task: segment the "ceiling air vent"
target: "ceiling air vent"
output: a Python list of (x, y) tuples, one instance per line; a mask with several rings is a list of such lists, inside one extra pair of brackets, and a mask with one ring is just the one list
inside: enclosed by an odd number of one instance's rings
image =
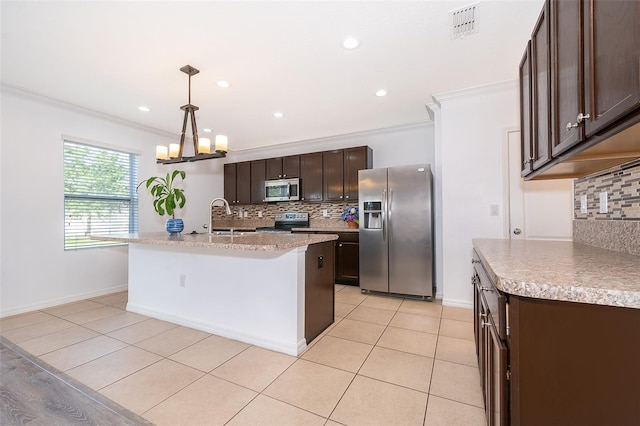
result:
[(478, 2), (450, 12), (451, 18), (451, 39), (458, 39), (478, 32)]

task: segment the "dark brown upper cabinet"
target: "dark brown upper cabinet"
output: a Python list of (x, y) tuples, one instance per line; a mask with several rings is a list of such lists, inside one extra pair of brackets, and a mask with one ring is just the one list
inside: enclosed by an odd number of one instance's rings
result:
[(252, 204), (264, 203), (265, 192), (265, 188), (266, 166), (266, 160), (256, 160), (251, 162), (251, 185), (250, 183), (251, 191), (250, 198)]
[(295, 178), (300, 177), (300, 155), (293, 155), (291, 156), (273, 158), (266, 159), (266, 173), (267, 179), (278, 179)]
[(267, 179), (273, 180), (274, 179), (278, 179), (282, 178), (283, 173), (282, 169), (283, 165), (283, 160), (281, 156), (276, 158), (270, 158), (266, 160), (266, 175)]
[(549, 15), (549, 3), (546, 3), (540, 15), (532, 33), (531, 46), (532, 86), (533, 124), (533, 144), (531, 152), (533, 170), (540, 168), (550, 160), (551, 156), (550, 146), (551, 142), (550, 75), (550, 38)]
[(251, 166), (250, 162), (242, 162), (240, 163), (228, 163), (224, 164), (224, 198), (231, 204), (251, 204)]
[(300, 201), (322, 201), (323, 197), (323, 152), (318, 152), (314, 153), (300, 155), (300, 164), (301, 194)]
[(343, 150), (339, 150), (327, 151), (323, 152), (323, 197), (325, 201), (342, 201), (344, 197), (344, 173)]
[(519, 67), (519, 77), (520, 107), (521, 113), (520, 117), (521, 139), (521, 150), (522, 156), (521, 173), (524, 177), (532, 171), (532, 158), (531, 154), (532, 150), (532, 115), (533, 111), (532, 104), (531, 58), (531, 42), (528, 42), (527, 47), (525, 51)]
[(358, 171), (364, 169), (372, 168), (372, 149), (366, 146), (349, 148), (324, 152), (324, 201), (345, 201), (358, 199)]

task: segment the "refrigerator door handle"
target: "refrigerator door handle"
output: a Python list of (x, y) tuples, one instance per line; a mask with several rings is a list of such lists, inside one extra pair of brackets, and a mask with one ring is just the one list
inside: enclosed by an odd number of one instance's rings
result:
[(393, 191), (390, 187), (389, 192), (389, 200), (387, 209), (388, 215), (388, 234), (389, 242), (391, 242), (392, 238), (392, 209), (393, 195)]
[(383, 241), (386, 241), (386, 228), (385, 224), (386, 220), (386, 190), (382, 190), (382, 208), (383, 212), (382, 223), (382, 231)]

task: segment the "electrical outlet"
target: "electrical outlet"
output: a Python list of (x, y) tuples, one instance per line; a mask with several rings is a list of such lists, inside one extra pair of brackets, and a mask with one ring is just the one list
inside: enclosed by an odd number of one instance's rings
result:
[(328, 211), (327, 209), (323, 209), (322, 212), (323, 217), (329, 217)]
[(249, 213), (248, 211), (244, 211), (244, 218), (248, 218)]
[(186, 288), (186, 276), (185, 274), (181, 274), (180, 276), (180, 280), (179, 285), (181, 288)]
[(608, 213), (608, 196), (607, 192), (601, 192), (599, 195), (599, 200), (600, 204), (599, 209), (599, 213)]
[(263, 213), (262, 211), (258, 211), (257, 216), (258, 218), (262, 218), (263, 217)]

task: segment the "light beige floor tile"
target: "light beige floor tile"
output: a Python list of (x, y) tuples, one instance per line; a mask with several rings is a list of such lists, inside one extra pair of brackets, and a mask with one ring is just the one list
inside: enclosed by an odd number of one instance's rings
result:
[(326, 419), (293, 406), (263, 395), (259, 395), (233, 418), (226, 426), (272, 425), (285, 426), (321, 426), (325, 424)]
[(11, 330), (49, 321), (56, 317), (40, 311), (37, 311), (4, 318), (0, 319), (0, 331), (2, 335)]
[(149, 319), (148, 317), (134, 313), (124, 311), (118, 314), (86, 323), (83, 326), (98, 332), (105, 334), (136, 323)]
[(378, 324), (382, 325), (386, 325), (390, 322), (393, 317), (395, 312), (390, 310), (382, 309), (378, 308), (364, 307), (364, 301), (361, 305), (356, 307), (346, 318)]
[(141, 414), (158, 404), (204, 375), (204, 373), (168, 359), (164, 359), (104, 388), (99, 391), (103, 395), (137, 414)]
[(38, 356), (84, 341), (100, 335), (96, 332), (80, 326), (75, 325), (69, 328), (22, 342), (18, 345), (33, 355)]
[(365, 295), (357, 293), (347, 292), (347, 289), (345, 289), (335, 294), (335, 302), (354, 305), (358, 305), (364, 301), (368, 297)]
[(176, 361), (205, 372), (209, 372), (249, 347), (248, 344), (218, 336), (212, 335), (170, 356), (169, 358)]
[(91, 309), (62, 316), (65, 320), (81, 325), (104, 318), (122, 313), (122, 310), (109, 306), (104, 306), (95, 309)]
[(295, 357), (261, 348), (252, 346), (247, 349), (212, 371), (211, 374), (229, 381), (256, 391), (261, 392), (291, 365), (296, 361)]
[(420, 315), (433, 316), (440, 317), (442, 313), (443, 306), (440, 304), (432, 302), (405, 299), (397, 311), (402, 312)]
[(15, 343), (19, 343), (49, 334), (73, 327), (76, 325), (74, 323), (55, 317), (50, 317), (52, 318), (44, 322), (34, 324), (10, 330), (2, 333), (3, 336)]
[(447, 306), (443, 306), (442, 314), (442, 318), (460, 321), (473, 322), (473, 309)]
[(93, 301), (87, 300), (83, 300), (83, 301), (71, 303), (63, 305), (56, 306), (51, 308), (44, 309), (43, 311), (49, 314), (61, 317), (67, 315), (98, 308), (103, 307), (103, 305), (99, 303)]
[(440, 335), (438, 340), (435, 358), (446, 361), (468, 365), (473, 367), (477, 367), (478, 363), (476, 354), (474, 341), (449, 337)]
[(311, 361), (348, 371), (353, 373), (357, 372), (371, 351), (374, 346), (371, 345), (334, 337), (329, 335), (324, 337), (308, 351), (303, 354), (301, 358)]
[(60, 370), (65, 371), (120, 349), (127, 345), (122, 342), (103, 335), (101, 335), (52, 352), (39, 357), (44, 361)]
[(154, 336), (136, 343), (137, 347), (144, 349), (162, 356), (167, 357), (211, 335), (202, 331), (181, 326), (177, 326)]
[(144, 417), (159, 426), (189, 425), (223, 425), (247, 405), (258, 394), (249, 390), (209, 375), (205, 375), (166, 400), (144, 413)]
[(363, 295), (363, 294), (359, 286), (357, 286), (345, 285), (341, 292), (344, 294), (359, 295)]
[(106, 305), (118, 305), (125, 301), (125, 304), (128, 300), (128, 292), (126, 291), (119, 292), (110, 294), (90, 299), (90, 300)]
[(373, 308), (384, 309), (386, 310), (397, 311), (401, 305), (403, 300), (404, 299), (395, 297), (388, 296), (370, 295), (366, 300), (362, 302), (362, 306)]
[(120, 302), (112, 303), (110, 306), (117, 308), (117, 309), (126, 310), (127, 304), (129, 302), (125, 301)]
[(357, 305), (336, 302), (335, 305), (335, 317), (338, 318), (343, 318), (347, 316)]
[(177, 327), (177, 325), (175, 324), (155, 319), (149, 319), (117, 330), (107, 334), (112, 337), (130, 344), (134, 344), (159, 334), (163, 332)]
[(395, 315), (389, 325), (394, 327), (407, 329), (435, 334), (438, 334), (440, 323), (440, 317), (420, 315), (403, 312), (396, 312)]
[(369, 344), (375, 344), (378, 339), (381, 335), (385, 328), (383, 325), (376, 324), (360, 321), (352, 320), (345, 318), (332, 329), (327, 335), (343, 338)]
[(483, 407), (483, 401), (478, 368), (444, 361), (435, 359), (434, 364), (430, 394), (438, 396), (478, 407)]
[(332, 420), (328, 420), (325, 424), (325, 426), (344, 426), (340, 423), (336, 422)]
[(327, 418), (346, 390), (353, 378), (354, 374), (304, 360), (299, 359), (262, 393), (266, 395)]
[(393, 350), (379, 347), (375, 347), (357, 374), (410, 388), (423, 392), (428, 393), (433, 363), (433, 359), (428, 357)]
[(433, 358), (435, 354), (437, 335), (392, 327), (390, 326), (385, 331), (378, 342), (378, 346)]
[(123, 378), (162, 359), (162, 357), (132, 346), (128, 346), (124, 348), (69, 370), (65, 372), (96, 391)]
[(358, 375), (351, 384), (330, 418), (341, 423), (349, 425), (421, 425), (423, 421), (427, 402), (427, 394)]
[(440, 331), (440, 335), (450, 337), (469, 340), (474, 341), (474, 336), (473, 323), (469, 322), (454, 320), (444, 318), (441, 320)]
[(335, 284), (334, 289), (336, 293), (348, 287), (347, 285), (337, 284)]
[(428, 402), (424, 426), (450, 426), (454, 425), (475, 426), (485, 426), (486, 423), (483, 409), (469, 405), (430, 395)]

